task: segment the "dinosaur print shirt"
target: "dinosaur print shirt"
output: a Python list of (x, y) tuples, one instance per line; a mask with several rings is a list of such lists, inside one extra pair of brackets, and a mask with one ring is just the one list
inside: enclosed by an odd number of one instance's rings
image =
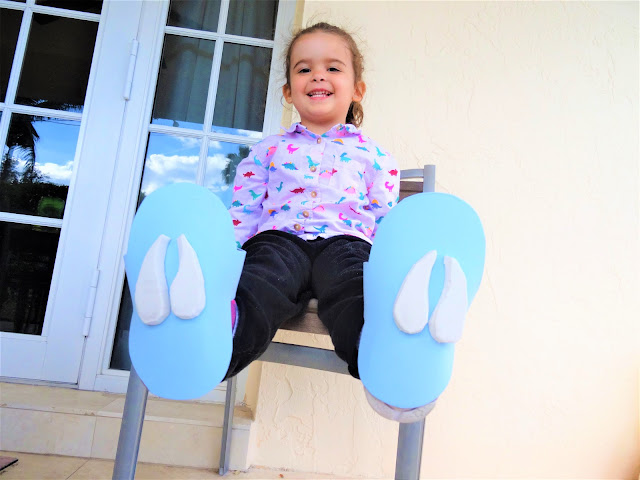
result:
[(236, 239), (240, 245), (257, 233), (273, 229), (292, 233), (306, 240), (342, 235), (353, 235), (371, 243), (378, 225), (385, 215), (398, 202), (399, 188), (399, 172), (395, 160), (390, 154), (351, 124), (337, 125), (322, 135), (315, 134), (298, 123), (285, 130), (283, 134), (270, 136), (253, 146), (248, 156), (237, 167), (233, 197), (230, 211), (235, 229)]

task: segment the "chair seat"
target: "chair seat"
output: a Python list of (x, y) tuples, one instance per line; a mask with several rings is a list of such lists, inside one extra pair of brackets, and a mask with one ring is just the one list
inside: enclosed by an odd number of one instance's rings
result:
[(285, 321), (280, 327), (280, 329), (314, 334), (329, 335), (328, 331), (319, 318), (317, 314), (317, 299), (311, 299), (304, 314), (300, 317)]

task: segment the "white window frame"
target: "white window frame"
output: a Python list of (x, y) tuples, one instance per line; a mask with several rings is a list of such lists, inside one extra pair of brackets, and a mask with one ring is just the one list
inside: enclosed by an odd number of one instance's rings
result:
[[(130, 372), (109, 368), (119, 310), (120, 296), (124, 279), (124, 265), (122, 260), (137, 198), (143, 168), (148, 133), (154, 132), (174, 134), (202, 138), (201, 156), (206, 156), (209, 141), (219, 140), (247, 144), (258, 143), (258, 139), (209, 132), (212, 122), (215, 99), (210, 93), (205, 115), (203, 133), (150, 124), (158, 71), (165, 34), (192, 34), (191, 30), (166, 25), (169, 2), (165, 0), (160, 7), (156, 1), (154, 6), (144, 6), (137, 39), (154, 39), (139, 44), (132, 87), (132, 96), (128, 103), (122, 130), (110, 202), (110, 212), (106, 220), (100, 261), (101, 283), (96, 294), (95, 317), (87, 343), (79, 381), (80, 389), (125, 393)], [(263, 131), (265, 136), (279, 132), (283, 115), (281, 96), (281, 86), (285, 76), (281, 65), (286, 41), (295, 17), (296, 0), (280, 0), (274, 40), (251, 39), (226, 34), (197, 32), (197, 38), (221, 40), (272, 48), (271, 72), (269, 78)], [(222, 403), (225, 399), (226, 381), (202, 399)], [(243, 402), (247, 373), (246, 369), (238, 375), (238, 403)], [(222, 51), (222, 42), (217, 41), (214, 53), (213, 72), (217, 77)], [(223, 0), (222, 4), (220, 24), (226, 21), (229, 0)], [(215, 95), (217, 78), (209, 85)], [(136, 162), (131, 162), (128, 152), (134, 151)], [(200, 169), (198, 181), (203, 181), (204, 170)], [(128, 195), (118, 195), (116, 190), (124, 190)]]
[[(80, 121), (80, 126), (74, 159), (74, 165), (63, 219), (52, 219), (5, 213), (0, 213), (0, 219), (15, 223), (55, 227), (61, 229), (42, 333), (40, 337), (2, 332), (0, 338), (3, 342), (2, 354), (5, 367), (2, 372), (15, 379), (23, 379), (37, 383), (76, 384), (81, 361), (84, 339), (82, 335), (86, 298), (81, 298), (86, 291), (85, 276), (90, 276), (91, 265), (95, 265), (97, 249), (92, 249), (95, 243), (82, 250), (81, 254), (74, 250), (78, 238), (87, 241), (89, 236), (78, 232), (79, 225), (84, 221), (76, 219), (84, 214), (78, 213), (84, 176), (91, 167), (91, 161), (82, 158), (82, 154), (94, 89), (100, 81), (96, 72), (102, 47), (108, 34), (104, 26), (109, 10), (109, 0), (106, 1), (100, 14), (36, 5), (35, 0), (19, 3), (0, 0), (3, 8), (23, 11), (22, 26), (27, 22), (30, 27), (33, 14), (49, 14), (59, 17), (99, 22), (88, 82), (83, 113), (53, 110), (16, 104), (12, 105), (1, 103), (3, 112), (0, 124), (1, 138), (5, 138), (8, 130), (11, 113), (42, 116)], [(26, 49), (30, 29), (22, 28), (17, 41), (7, 95), (12, 98), (17, 90), (20, 74), (18, 64)], [(93, 224), (87, 227), (93, 232), (99, 230), (98, 225)], [(99, 205), (95, 205), (95, 211), (99, 212)], [(73, 297), (75, 301), (69, 301), (67, 297)]]

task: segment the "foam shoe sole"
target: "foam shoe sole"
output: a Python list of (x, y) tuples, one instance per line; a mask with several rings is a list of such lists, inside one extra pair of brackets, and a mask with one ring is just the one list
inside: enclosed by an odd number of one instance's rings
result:
[[(428, 287), (428, 316), (430, 321), (445, 286), (445, 257), (456, 259), (466, 279), (467, 304), (470, 305), (480, 285), (484, 267), (485, 239), (481, 223), (475, 211), (464, 201), (452, 195), (440, 193), (421, 193), (405, 199), (392, 209), (383, 220), (376, 234), (368, 261), (364, 266), (364, 324), (359, 347), (359, 373), (366, 390), (376, 398), (394, 407), (408, 409), (421, 407), (435, 401), (445, 389), (451, 377), (455, 344), (435, 341), (428, 326), (417, 333), (407, 333), (399, 328), (394, 318), (394, 304), (405, 279), (415, 264), (433, 250), (437, 255), (431, 269)], [(416, 308), (420, 298), (416, 298)]]
[[(125, 262), (125, 267), (134, 308), (129, 335), (129, 350), (132, 364), (149, 391), (160, 397), (179, 400), (198, 398), (209, 392), (224, 379), (230, 362), (233, 341), (230, 302), (234, 299), (246, 252), (236, 248), (231, 218), (220, 199), (205, 188), (193, 184), (181, 183), (159, 188), (142, 201), (132, 224)], [(149, 317), (148, 309), (155, 310), (154, 325), (140, 319)], [(191, 286), (192, 276), (201, 280), (199, 289)], [(155, 268), (142, 266), (145, 260)], [(161, 298), (167, 297), (170, 290), (174, 298)], [(175, 280), (181, 268), (180, 280)], [(202, 273), (189, 271), (195, 269)]]

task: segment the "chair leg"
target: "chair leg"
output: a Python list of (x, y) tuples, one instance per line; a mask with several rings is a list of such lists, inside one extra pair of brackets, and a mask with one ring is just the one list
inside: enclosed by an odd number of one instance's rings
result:
[(418, 480), (420, 476), (420, 472), (425, 424), (425, 419), (414, 423), (400, 423), (397, 453), (395, 480)]
[(134, 480), (136, 467), (148, 395), (148, 390), (137, 374), (133, 366), (131, 368), (118, 443), (113, 473), (113, 480)]
[(223, 476), (229, 471), (230, 451), (232, 436), (232, 432), (233, 418), (235, 403), (237, 380), (235, 376), (227, 380), (227, 385), (225, 407), (223, 433), (221, 445), (220, 460), (219, 475)]

